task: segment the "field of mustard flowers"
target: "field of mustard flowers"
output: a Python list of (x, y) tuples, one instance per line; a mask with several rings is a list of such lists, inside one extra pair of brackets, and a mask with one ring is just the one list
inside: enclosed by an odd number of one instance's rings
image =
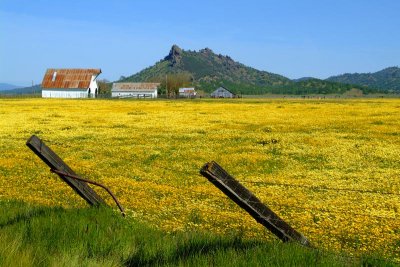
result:
[[(175, 101), (104, 100), (0, 99), (0, 200), (14, 199), (36, 204), (72, 208), (88, 205), (55, 175), (50, 173), (47, 166), (24, 145), (32, 133), (41, 138), (82, 177), (100, 182), (110, 187), (127, 211), (128, 215), (166, 231), (200, 230), (221, 234), (240, 234), (247, 238), (272, 239), (272, 235), (199, 174), (199, 169), (208, 161), (215, 160), (280, 216), (309, 239), (316, 247), (358, 255), (364, 253), (376, 254), (400, 260), (400, 100), (373, 99), (369, 100), (251, 100), (247, 99)], [(96, 188), (101, 195), (114, 205), (109, 196)]]

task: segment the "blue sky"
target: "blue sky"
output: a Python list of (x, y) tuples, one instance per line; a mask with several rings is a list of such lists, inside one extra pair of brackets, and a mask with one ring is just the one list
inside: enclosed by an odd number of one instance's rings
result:
[(121, 75), (128, 76), (150, 66), (167, 55), (172, 45), (176, 44), (186, 50), (197, 50), (208, 47), (217, 53), (230, 56), (235, 60), (252, 67), (294, 78), (309, 76), (323, 78), (348, 72), (374, 72), (390, 66), (400, 66), (400, 0), (318, 0), (245, 1), (205, 0), (201, 1), (87, 0), (0, 0), (0, 81), (18, 85), (27, 85), (40, 83), (46, 68), (102, 68), (103, 74), (98, 77), (116, 81)]

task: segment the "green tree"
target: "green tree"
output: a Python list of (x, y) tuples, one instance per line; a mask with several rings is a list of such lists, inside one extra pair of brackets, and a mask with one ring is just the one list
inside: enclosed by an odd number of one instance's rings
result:
[(193, 78), (191, 74), (186, 72), (181, 72), (183, 73), (174, 73), (168, 74), (163, 78), (165, 79), (159, 79), (160, 84), (159, 88), (161, 94), (166, 94), (168, 98), (175, 98), (178, 96), (179, 92), (179, 88), (191, 86), (193, 82)]
[(111, 93), (112, 83), (109, 81), (105, 79), (102, 79), (97, 81), (98, 87), (98, 92), (99, 96), (106, 97), (111, 97)]

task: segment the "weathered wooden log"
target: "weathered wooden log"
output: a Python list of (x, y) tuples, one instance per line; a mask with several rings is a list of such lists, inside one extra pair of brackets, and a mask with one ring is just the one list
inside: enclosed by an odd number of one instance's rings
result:
[(207, 163), (201, 168), (200, 173), (224, 193), (232, 200), (252, 216), (256, 221), (264, 226), (280, 239), (285, 242), (292, 241), (296, 241), (302, 245), (311, 247), (312, 246), (308, 239), (294, 229), (264, 204), (251, 192), (230, 175), (219, 165), (213, 161), (208, 163)]
[[(40, 139), (36, 136), (32, 135), (27, 141), (26, 145), (41, 159), (51, 168), (49, 169), (55, 170), (66, 173), (73, 176), (78, 176), (65, 162)], [(58, 174), (61, 179), (65, 182), (79, 195), (89, 204), (93, 206), (105, 205), (105, 201), (86, 183), (82, 181), (60, 174)]]

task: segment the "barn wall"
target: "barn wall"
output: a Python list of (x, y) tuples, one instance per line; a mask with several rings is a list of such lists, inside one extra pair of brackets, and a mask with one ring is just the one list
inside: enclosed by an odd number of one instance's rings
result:
[(66, 90), (54, 89), (42, 89), (42, 98), (88, 98), (88, 90), (84, 90), (70, 89)]
[(157, 98), (157, 90), (149, 91), (151, 90), (147, 90), (145, 91), (113, 91), (112, 93), (112, 97), (118, 97), (122, 98), (126, 97), (137, 98), (143, 98), (145, 94), (147, 98)]
[(92, 78), (89, 86), (91, 94), (90, 98), (91, 97), (95, 97), (98, 92), (98, 85), (96, 80), (96, 76), (92, 76)]

